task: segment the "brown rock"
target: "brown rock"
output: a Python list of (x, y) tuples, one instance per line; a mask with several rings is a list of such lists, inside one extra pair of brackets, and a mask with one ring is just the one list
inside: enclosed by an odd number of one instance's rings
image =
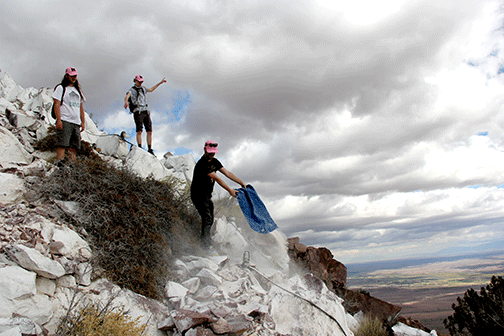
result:
[(299, 237), (288, 238), (288, 253), (293, 263), (306, 269), (326, 283), (327, 287), (331, 290), (338, 288), (344, 288), (346, 284), (347, 271), (346, 266), (334, 259), (332, 253), (326, 248), (316, 248), (311, 246), (307, 247), (299, 242)]
[(225, 319), (221, 318), (220, 318), (215, 322), (210, 325), (210, 326), (212, 330), (215, 334), (223, 334), (231, 332), (232, 330), (229, 324)]
[(181, 334), (190, 329), (205, 323), (211, 323), (215, 321), (214, 318), (207, 314), (198, 313), (188, 310), (182, 309), (178, 309), (176, 313), (171, 316), (176, 327)]
[(383, 321), (391, 322), (395, 320), (402, 308), (379, 299), (373, 297), (368, 294), (346, 289), (340, 289), (334, 292), (344, 300), (343, 305), (346, 311), (353, 315), (361, 310), (366, 315), (376, 317)]

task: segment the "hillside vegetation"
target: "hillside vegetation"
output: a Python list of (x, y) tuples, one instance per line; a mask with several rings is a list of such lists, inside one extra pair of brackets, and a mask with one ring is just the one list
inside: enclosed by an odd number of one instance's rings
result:
[(162, 182), (151, 179), (144, 179), (125, 169), (117, 169), (98, 159), (91, 159), (80, 155), (77, 161), (59, 170), (44, 180), (41, 191), (47, 197), (55, 200), (72, 201), (79, 203), (79, 215), (73, 219), (75, 225), (85, 230), (89, 236), (88, 240), (93, 250), (93, 269), (101, 270), (107, 278), (121, 286), (152, 298), (160, 298), (162, 289), (167, 279), (174, 278), (170, 271), (170, 266), (175, 257), (182, 254), (197, 254), (200, 250), (198, 242), (200, 219), (190, 201), (187, 191), (180, 191), (175, 180)]

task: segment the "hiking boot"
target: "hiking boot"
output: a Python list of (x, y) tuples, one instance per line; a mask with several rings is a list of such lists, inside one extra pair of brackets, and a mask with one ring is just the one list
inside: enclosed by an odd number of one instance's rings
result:
[(153, 155), (155, 155), (152, 149), (149, 149), (148, 152), (149, 153)]

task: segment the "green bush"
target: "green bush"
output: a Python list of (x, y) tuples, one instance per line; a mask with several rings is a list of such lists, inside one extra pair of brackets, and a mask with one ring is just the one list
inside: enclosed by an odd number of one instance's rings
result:
[(385, 328), (382, 322), (376, 317), (367, 316), (360, 322), (356, 331), (354, 331), (355, 336), (388, 336), (388, 333)]
[(457, 297), (457, 304), (452, 304), (453, 314), (444, 320), (444, 324), (452, 336), (465, 335), (479, 336), (500, 335), (504, 335), (504, 281), (501, 276), (497, 277), (493, 276), (490, 283), (486, 287), (482, 287), (479, 294), (473, 289), (467, 290), (463, 298)]
[(40, 191), (49, 198), (54, 200), (73, 201), (78, 202), (81, 212), (75, 224), (85, 229), (89, 235), (88, 239), (93, 251), (93, 267), (104, 271), (106, 277), (119, 285), (151, 298), (162, 298), (163, 287), (167, 279), (174, 278), (170, 271), (172, 262), (177, 256), (201, 251), (199, 245), (200, 220), (186, 192), (182, 192), (173, 186), (176, 181), (162, 182), (150, 178), (144, 179), (125, 169), (116, 169), (100, 160), (79, 156), (77, 161), (64, 168), (57, 171), (45, 180)]

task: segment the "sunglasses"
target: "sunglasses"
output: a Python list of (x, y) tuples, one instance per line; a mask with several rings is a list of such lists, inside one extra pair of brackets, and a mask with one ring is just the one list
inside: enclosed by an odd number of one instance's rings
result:
[(219, 145), (216, 143), (210, 143), (206, 145), (209, 147), (216, 147)]

